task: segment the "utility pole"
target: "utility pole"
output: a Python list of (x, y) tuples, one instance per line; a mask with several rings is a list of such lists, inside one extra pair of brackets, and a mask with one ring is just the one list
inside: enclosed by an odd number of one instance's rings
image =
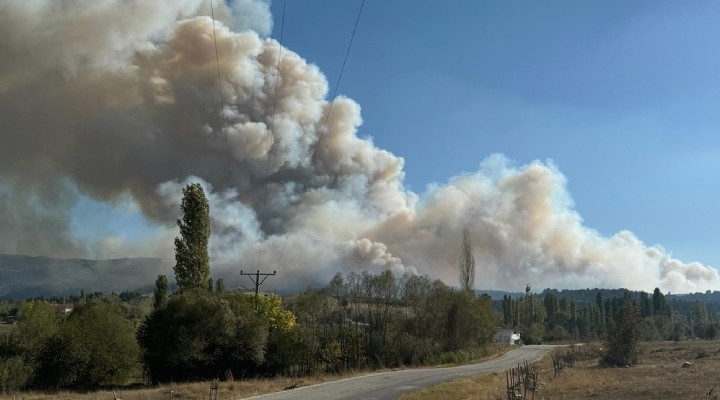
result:
[[(272, 276), (276, 275), (276, 270), (271, 273), (262, 273), (258, 270), (254, 273), (244, 273), (241, 269), (240, 275), (248, 276), (255, 285), (255, 310), (258, 311), (259, 309), (258, 303), (259, 291), (259, 286), (266, 280), (268, 276)], [(262, 280), (259, 279), (263, 276)]]

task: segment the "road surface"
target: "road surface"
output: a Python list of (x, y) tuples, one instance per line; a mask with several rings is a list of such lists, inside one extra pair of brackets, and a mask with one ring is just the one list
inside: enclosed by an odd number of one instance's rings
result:
[(404, 393), (415, 391), (444, 382), (460, 378), (496, 372), (501, 372), (516, 366), (526, 360), (531, 363), (539, 360), (549, 351), (556, 347), (549, 345), (527, 345), (511, 350), (499, 358), (478, 363), (452, 367), (411, 369), (369, 374), (265, 395), (252, 397), (250, 399), (276, 400), (295, 399), (321, 399), (334, 400), (338, 399), (357, 400), (387, 400), (396, 399)]

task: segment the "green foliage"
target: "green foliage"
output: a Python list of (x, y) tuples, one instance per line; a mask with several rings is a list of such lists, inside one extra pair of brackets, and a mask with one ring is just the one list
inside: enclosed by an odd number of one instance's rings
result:
[(443, 352), (428, 359), (428, 364), (434, 365), (441, 364), (459, 364), (471, 362), (487, 354), (482, 349), (472, 348), (466, 348), (468, 349), (456, 350), (447, 352)]
[(482, 296), (478, 297), (474, 296), (471, 292), (464, 291), (462, 292), (450, 292), (448, 298), (446, 324), (446, 330), (447, 334), (446, 349), (451, 351), (482, 346), (490, 342), (494, 334), (496, 318), (492, 310), (492, 306), (489, 297)]
[(26, 386), (29, 383), (33, 373), (33, 367), (21, 356), (16, 355), (8, 358), (0, 358), (0, 390), (4, 393), (8, 393), (15, 392)]
[(366, 272), (335, 275), (324, 290), (309, 290), (298, 295), (292, 306), (294, 313), (283, 309), (279, 296), (260, 296), (257, 312), (254, 296), (226, 292), (222, 279), (215, 280), (215, 292), (208, 291), (209, 278), (203, 286), (167, 296), (167, 277), (157, 277), (154, 300), (127, 291), (120, 296), (89, 293), (70, 315), (59, 317), (53, 305), (41, 300), (4, 305), (3, 314), (17, 321), (0, 340), (0, 390), (8, 392), (24, 388), (87, 388), (128, 382), (128, 378), (139, 376), (141, 359), (150, 379), (163, 382), (215, 378), (230, 370), (235, 376), (335, 372), (350, 368), (384, 367), (470, 361), (483, 353), (499, 324), (520, 331), (526, 345), (544, 341), (606, 339), (608, 351), (603, 360), (606, 364), (627, 365), (637, 361), (636, 341), (693, 338), (716, 338), (720, 333), (720, 320), (712, 303), (674, 301), (672, 307), (657, 289), (651, 296), (643, 292), (613, 298), (615, 291), (586, 290), (589, 301), (579, 303), (547, 289), (542, 297), (531, 293), (514, 299), (508, 296), (497, 302), (497, 315), (488, 297), (453, 289), (426, 276), (408, 275), (398, 278), (389, 271), (373, 274)]
[(463, 235), (460, 255), (458, 260), (460, 287), (462, 291), (474, 291), (475, 281), (475, 261), (473, 253), (469, 229), (465, 228), (463, 231)]
[(157, 310), (158, 309), (163, 307), (167, 302), (169, 289), (168, 280), (165, 275), (158, 275), (155, 284), (153, 309)]
[(473, 354), (480, 354), (492, 340), (499, 317), (493, 312), (491, 299), (485, 295), (477, 297), (471, 292), (453, 290), (440, 281), (430, 281), (427, 276), (406, 275), (398, 280), (389, 270), (375, 275), (365, 271), (361, 274), (351, 273), (344, 278), (339, 274), (334, 276), (325, 291), (309, 290), (301, 294), (292, 306), (298, 319), (297, 348), (300, 353), (298, 369), (307, 373), (318, 371), (340, 371), (348, 367), (418, 365), (435, 362), (441, 359), (466, 359)]
[(61, 319), (51, 304), (41, 301), (28, 301), (21, 304), (18, 314), (18, 321), (11, 331), (1, 338), (3, 342), (0, 346), (0, 385), (5, 392), (18, 390), (28, 385), (33, 378), (35, 369), (44, 350), (60, 330)]
[(23, 355), (23, 358), (30, 363), (35, 363), (40, 354), (47, 345), (48, 341), (55, 336), (56, 336), (60, 329), (61, 318), (58, 315), (53, 305), (42, 301), (30, 301), (23, 304), (20, 311), (18, 323), (12, 332), (11, 337), (17, 348), (18, 353)]
[(216, 280), (215, 285), (215, 289), (216, 293), (224, 293), (226, 292), (226, 288), (225, 284), (224, 279), (220, 278)]
[(523, 343), (528, 344), (537, 344), (541, 343), (544, 335), (544, 327), (540, 322), (531, 323), (527, 328), (522, 331), (522, 337)]
[(139, 348), (135, 339), (135, 328), (131, 321), (126, 319), (117, 305), (95, 300), (75, 308), (62, 324), (57, 334), (48, 341), (39, 358), (39, 365), (36, 371), (35, 381), (42, 387), (76, 387), (95, 388), (103, 385), (124, 384), (139, 371)]
[(284, 370), (287, 366), (297, 364), (300, 362), (301, 353), (296, 350), (296, 346), (298, 339), (298, 333), (295, 315), (292, 312), (282, 309), (280, 296), (264, 296), (259, 298), (259, 303), (260, 317), (267, 321), (268, 331), (268, 340), (265, 361), (261, 369), (268, 372), (273, 373)]
[(63, 387), (80, 387), (91, 388), (109, 384), (124, 384), (139, 371), (139, 349), (134, 337), (135, 332), (134, 323), (127, 319), (119, 305), (104, 301), (93, 300), (84, 305), (78, 305), (66, 319), (62, 319), (51, 304), (41, 301), (25, 302), (21, 308), (18, 322), (6, 338), (0, 362), (0, 385), (6, 390), (16, 390), (23, 387), (54, 388)]
[(220, 376), (229, 369), (236, 375), (243, 375), (243, 371), (258, 371), (263, 365), (269, 340), (280, 349), (284, 334), (291, 334), (295, 324), (294, 315), (280, 309), (280, 300), (276, 297), (260, 297), (260, 313), (254, 309), (254, 297), (238, 293), (227, 293), (209, 294), (205, 288), (181, 293), (170, 298), (165, 307), (156, 310), (144, 320), (138, 332), (138, 340), (143, 350), (143, 359), (148, 373), (155, 382), (181, 381)]
[(636, 302), (627, 294), (622, 300), (622, 304), (618, 311), (614, 314), (608, 325), (607, 342), (607, 351), (603, 359), (604, 364), (614, 366), (624, 366), (636, 364), (638, 355), (637, 344), (640, 338), (639, 324), (641, 320), (640, 310)]
[(696, 336), (702, 338), (706, 337), (707, 331), (709, 324), (709, 320), (707, 311), (705, 303), (696, 300), (696, 304), (693, 317), (693, 328)]
[(653, 315), (653, 303), (647, 292), (641, 291), (640, 294), (640, 307), (641, 317), (645, 318)]
[(183, 190), (183, 196), (181, 207), (184, 219), (176, 221), (180, 229), (181, 238), (175, 238), (175, 254), (176, 264), (174, 268), (177, 283), (181, 291), (187, 291), (200, 288), (207, 290), (210, 269), (209, 265), (208, 244), (211, 231), (209, 213), (209, 205), (201, 185), (196, 183), (187, 185)]
[(503, 322), (503, 326), (507, 328), (511, 328), (514, 326), (513, 309), (512, 303), (513, 303), (511, 296), (507, 294), (503, 296), (502, 305)]

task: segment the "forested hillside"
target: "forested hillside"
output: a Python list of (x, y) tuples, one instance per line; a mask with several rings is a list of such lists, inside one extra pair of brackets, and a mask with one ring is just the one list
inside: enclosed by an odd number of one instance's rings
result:
[(150, 284), (158, 274), (168, 273), (171, 269), (169, 262), (156, 258), (129, 258), (106, 260), (64, 259), (0, 254), (0, 299), (22, 299), (43, 296), (47, 297), (78, 294), (81, 290), (119, 293), (128, 290), (134, 290)]

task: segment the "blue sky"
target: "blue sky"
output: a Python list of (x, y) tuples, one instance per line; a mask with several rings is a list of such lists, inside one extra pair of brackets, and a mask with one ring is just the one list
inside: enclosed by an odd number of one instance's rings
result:
[(0, 2), (7, 37), (0, 50), (0, 137), (0, 253), (101, 258), (145, 256), (171, 257), (183, 186), (192, 181), (203, 184), (210, 204), (213, 234), (209, 250), (218, 273), (276, 261), (286, 280), (300, 287), (323, 283), (338, 271), (391, 270), (396, 274), (419, 273), (454, 284), (457, 274), (457, 242), (466, 228), (472, 233), (479, 272), (478, 287), (513, 288), (518, 279), (539, 286), (569, 288), (601, 286), (688, 291), (720, 289), (720, 255), (716, 245), (718, 173), (720, 82), (718, 78), (720, 3), (707, 1), (687, 3), (658, 1), (434, 2), (367, 0), (339, 91), (348, 98), (328, 108), (323, 71), (333, 94), (361, 0), (287, 1), (282, 52), (268, 36), (279, 38), (285, 0), (214, 0), (214, 13), (223, 23), (211, 23), (209, 1), (169, 0), (147, 2), (105, 1), (82, 9), (17, 0)]
[[(484, 158), (499, 152), (520, 165), (536, 160), (552, 160), (565, 175), (576, 206), (586, 225), (607, 236), (627, 228), (647, 244), (661, 244), (677, 258), (720, 266), (720, 254), (717, 250), (718, 200), (720, 193), (720, 111), (720, 40), (720, 2), (701, 1), (691, 3), (647, 1), (557, 2), (428, 2), (367, 0), (339, 91), (361, 104), (364, 123), (359, 135), (372, 137), (377, 145), (405, 158), (406, 185), (421, 194), (429, 183), (441, 183), (462, 172), (475, 172)], [(289, 1), (286, 6), (283, 44), (321, 68), (333, 91), (360, 1)], [(279, 38), (283, 1), (274, 1), (271, 7), (275, 22), (273, 37)]]

